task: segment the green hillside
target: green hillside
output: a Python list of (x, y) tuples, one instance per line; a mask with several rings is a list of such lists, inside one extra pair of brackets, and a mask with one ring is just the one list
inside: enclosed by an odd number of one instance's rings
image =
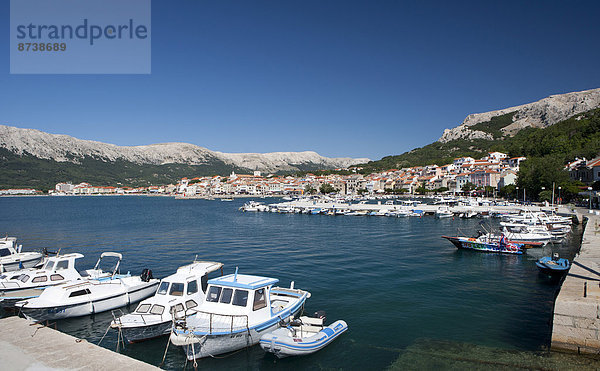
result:
[(94, 185), (103, 186), (115, 186), (120, 185), (134, 187), (175, 183), (183, 177), (211, 175), (227, 175), (232, 171), (239, 172), (243, 170), (220, 161), (215, 161), (209, 164), (201, 165), (170, 164), (160, 165), (141, 165), (125, 161), (110, 162), (92, 157), (86, 157), (77, 164), (70, 162), (59, 162), (43, 159), (28, 155), (19, 156), (4, 148), (0, 148), (0, 189), (29, 187), (44, 191), (53, 188), (57, 183), (69, 181), (73, 183), (87, 182)]
[(503, 137), (499, 130), (512, 122), (512, 114), (494, 117), (490, 121), (477, 124), (472, 128), (490, 133), (494, 136), (493, 140), (478, 139), (474, 140), (454, 140), (446, 143), (436, 142), (396, 156), (388, 156), (376, 161), (363, 165), (363, 172), (368, 173), (375, 171), (397, 168), (435, 164), (440, 165), (451, 163), (454, 158), (465, 156), (478, 158), (491, 151), (497, 151), (508, 153), (510, 157), (525, 156), (529, 158), (550, 156), (563, 163), (582, 156), (589, 158), (597, 156), (600, 151), (600, 108), (573, 117), (544, 129), (534, 128), (527, 128), (519, 132), (513, 137)]

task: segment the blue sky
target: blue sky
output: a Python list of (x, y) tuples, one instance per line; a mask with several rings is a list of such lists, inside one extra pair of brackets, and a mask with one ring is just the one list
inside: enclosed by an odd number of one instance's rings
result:
[(187, 142), (223, 152), (261, 152), (314, 150), (325, 156), (379, 158), (426, 145), (440, 137), (444, 128), (456, 127), (468, 114), (532, 102), (550, 95), (600, 87), (599, 2), (589, 1), (328, 1), (152, 1), (152, 75), (9, 75), (9, 1), (0, 4), (0, 51), (0, 123), (122, 145), (139, 145), (163, 142)]

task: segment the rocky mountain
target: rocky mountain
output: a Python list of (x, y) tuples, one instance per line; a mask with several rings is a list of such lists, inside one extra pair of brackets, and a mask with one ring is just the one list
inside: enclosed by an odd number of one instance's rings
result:
[[(438, 142), (445, 143), (455, 140), (462, 139), (470, 140), (479, 139), (491, 140), (495, 138), (493, 130), (497, 131), (502, 136), (512, 136), (522, 129), (527, 127), (544, 128), (555, 124), (575, 115), (600, 107), (600, 88), (590, 90), (550, 96), (536, 102), (489, 112), (473, 114), (467, 116), (460, 126), (450, 129), (446, 129)], [(494, 122), (494, 118), (502, 117), (504, 120)]]
[(214, 151), (188, 143), (165, 143), (140, 146), (120, 146), (94, 141), (78, 139), (70, 136), (51, 134), (32, 129), (23, 129), (15, 127), (0, 125), (0, 147), (18, 156), (28, 155), (39, 159), (77, 164), (81, 164), (86, 159), (92, 159), (103, 162), (127, 162), (137, 165), (164, 165), (169, 164), (202, 165), (221, 164), (228, 168), (235, 168), (245, 170), (259, 170), (265, 172), (293, 171), (304, 170), (327, 169), (343, 167), (366, 162), (370, 160), (363, 158), (328, 158), (311, 151), (301, 152), (249, 153), (224, 153)]

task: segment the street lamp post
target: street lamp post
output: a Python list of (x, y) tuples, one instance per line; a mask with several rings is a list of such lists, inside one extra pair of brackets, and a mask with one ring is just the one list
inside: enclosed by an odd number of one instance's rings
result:
[(591, 213), (592, 196), (592, 187), (588, 187), (589, 206), (589, 213)]
[(558, 200), (557, 201), (559, 202), (556, 202), (560, 205), (562, 200), (561, 199), (561, 188), (563, 187), (559, 186), (558, 188), (559, 192)]
[(519, 186), (516, 186), (516, 198), (518, 204), (519, 196)]

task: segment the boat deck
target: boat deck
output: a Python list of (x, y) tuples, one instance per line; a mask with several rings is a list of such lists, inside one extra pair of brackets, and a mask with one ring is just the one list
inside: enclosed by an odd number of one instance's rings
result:
[(159, 368), (98, 346), (47, 327), (33, 324), (27, 320), (14, 316), (0, 319), (0, 365), (10, 365), (11, 370), (42, 369), (66, 369), (89, 370), (159, 370)]

